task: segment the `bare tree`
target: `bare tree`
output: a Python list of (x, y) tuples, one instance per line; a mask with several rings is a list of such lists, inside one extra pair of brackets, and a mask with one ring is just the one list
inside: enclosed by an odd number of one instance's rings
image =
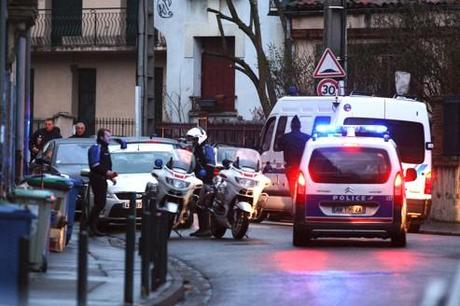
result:
[[(264, 46), (262, 40), (260, 19), (258, 9), (258, 0), (248, 0), (250, 8), (250, 13), (249, 24), (245, 23), (241, 18), (232, 0), (225, 0), (229, 10), (229, 16), (219, 11), (208, 7), (208, 11), (215, 14), (223, 44), (224, 54), (214, 54), (218, 56), (224, 56), (232, 60), (235, 64), (235, 69), (245, 74), (252, 82), (256, 88), (264, 113), (268, 115), (275, 104), (277, 100), (273, 80), (270, 71), (269, 62), (265, 53)], [(258, 73), (243, 59), (236, 57), (228, 52), (222, 20), (225, 20), (236, 25), (251, 41), (257, 53), (257, 63)]]
[(356, 42), (351, 42), (349, 48), (349, 62), (351, 83), (354, 84), (355, 89), (366, 89), (375, 93), (388, 95), (394, 92), (394, 71), (401, 70), (411, 73), (411, 94), (427, 100), (434, 96), (460, 94), (460, 39), (460, 10), (451, 9), (447, 6), (427, 4), (420, 1), (410, 1), (400, 11), (376, 16), (374, 22), (376, 31), (381, 31), (384, 39), (357, 47)]

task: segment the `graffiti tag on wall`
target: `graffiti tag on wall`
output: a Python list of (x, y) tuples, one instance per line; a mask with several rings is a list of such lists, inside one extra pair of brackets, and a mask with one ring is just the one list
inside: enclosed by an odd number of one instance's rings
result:
[(172, 4), (172, 0), (157, 0), (157, 7), (158, 13), (161, 18), (170, 18), (174, 15), (171, 9)]

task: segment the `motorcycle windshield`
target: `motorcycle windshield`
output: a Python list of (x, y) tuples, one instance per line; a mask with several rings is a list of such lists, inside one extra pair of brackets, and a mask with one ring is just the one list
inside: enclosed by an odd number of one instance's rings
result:
[(181, 149), (177, 149), (173, 151), (173, 155), (169, 162), (168, 161), (167, 167), (172, 170), (187, 173), (192, 173), (194, 169), (195, 165), (195, 162), (194, 157), (192, 153), (186, 150)]
[(235, 153), (234, 166), (239, 169), (245, 171), (253, 171), (258, 172), (260, 167), (260, 155), (257, 151), (250, 149), (238, 149)]

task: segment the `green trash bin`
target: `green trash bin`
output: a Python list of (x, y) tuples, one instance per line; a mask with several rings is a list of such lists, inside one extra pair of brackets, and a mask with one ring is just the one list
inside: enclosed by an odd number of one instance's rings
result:
[(73, 187), (73, 183), (71, 179), (62, 176), (47, 174), (42, 175), (35, 175), (24, 178), (28, 185), (34, 188), (38, 188), (51, 191), (55, 195), (56, 199), (55, 203), (51, 212), (52, 218), (50, 233), (50, 240), (49, 247), (51, 251), (60, 252), (64, 250), (66, 241), (67, 231), (69, 203), (68, 202), (69, 199), (68, 194)]
[(45, 190), (19, 188), (15, 188), (12, 195), (15, 202), (18, 204), (26, 206), (30, 210), (39, 217), (32, 223), (32, 230), (30, 240), (30, 261), (31, 269), (35, 271), (41, 271), (46, 272), (47, 268), (47, 261), (49, 240), (50, 220), (52, 206), (55, 200), (55, 196), (52, 192)]

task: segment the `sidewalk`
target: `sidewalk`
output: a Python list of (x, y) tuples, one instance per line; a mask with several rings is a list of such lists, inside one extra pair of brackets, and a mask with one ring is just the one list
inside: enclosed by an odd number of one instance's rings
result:
[(426, 234), (443, 235), (456, 236), (460, 236), (460, 223), (452, 223), (429, 220), (427, 220), (421, 225), (420, 232), (421, 233)]
[[(124, 242), (118, 238), (104, 237), (98, 238), (89, 238), (88, 272), (88, 306), (123, 305), (125, 252), (122, 248)], [(50, 253), (48, 260), (48, 271), (44, 273), (30, 273), (29, 306), (77, 306), (76, 298), (77, 278), (78, 231), (75, 231), (71, 241), (63, 253)], [(140, 295), (140, 258), (135, 253), (134, 292), (135, 305), (173, 305), (184, 297), (183, 279), (170, 264), (168, 268), (168, 278), (166, 283), (150, 296), (148, 300), (141, 300)]]

